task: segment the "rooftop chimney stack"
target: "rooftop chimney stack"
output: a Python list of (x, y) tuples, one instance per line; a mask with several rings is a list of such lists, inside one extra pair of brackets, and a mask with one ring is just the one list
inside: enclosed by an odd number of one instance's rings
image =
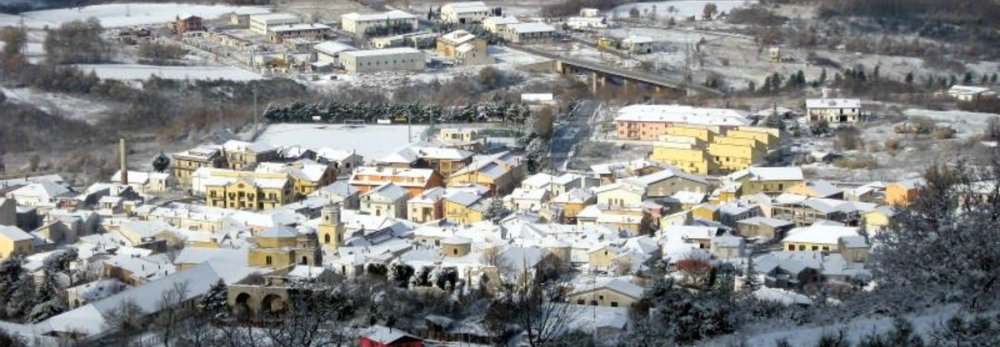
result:
[(128, 185), (127, 155), (126, 148), (126, 143), (124, 138), (120, 138), (119, 146), (120, 158), (120, 173), (121, 183), (124, 185)]

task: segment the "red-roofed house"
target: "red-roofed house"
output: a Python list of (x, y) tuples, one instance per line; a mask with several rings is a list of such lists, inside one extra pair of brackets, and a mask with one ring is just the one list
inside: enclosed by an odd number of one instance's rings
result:
[(401, 330), (387, 327), (379, 325), (375, 325), (365, 330), (359, 340), (360, 347), (423, 347), (423, 341), (420, 339)]

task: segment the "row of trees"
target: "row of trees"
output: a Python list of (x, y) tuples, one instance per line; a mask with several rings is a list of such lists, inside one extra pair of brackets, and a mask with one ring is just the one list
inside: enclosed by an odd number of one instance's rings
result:
[(523, 124), (531, 115), (531, 110), (525, 105), (507, 102), (471, 104), (461, 107), (445, 107), (433, 105), (368, 103), (364, 102), (350, 103), (332, 101), (323, 103), (309, 104), (298, 102), (268, 107), (264, 115), (269, 122), (314, 122), (316, 118), (325, 123), (338, 123), (359, 121), (372, 124), (381, 119), (390, 119), (395, 122), (430, 123), (500, 122)]

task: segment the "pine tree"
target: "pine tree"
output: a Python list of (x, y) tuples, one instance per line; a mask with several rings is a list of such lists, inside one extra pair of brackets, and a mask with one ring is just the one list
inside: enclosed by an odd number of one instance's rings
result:
[(220, 279), (218, 282), (210, 287), (208, 292), (201, 297), (198, 304), (201, 310), (211, 315), (218, 315), (226, 312), (228, 305), (227, 299), (228, 295), (228, 288), (224, 281)]
[(15, 283), (10, 297), (5, 308), (7, 317), (11, 318), (20, 319), (26, 315), (33, 306), (35, 294), (34, 280), (27, 274), (22, 274)]
[(752, 256), (747, 256), (747, 264), (744, 270), (744, 282), (741, 288), (746, 291), (753, 292), (760, 288), (761, 284), (758, 279), (754, 263)]
[(827, 78), (827, 71), (824, 67), (821, 71), (820, 77), (819, 77), (818, 81), (820, 85), (824, 84)]
[(499, 225), (503, 218), (510, 214), (511, 212), (504, 204), (502, 199), (498, 194), (491, 199), (490, 204), (487, 210), (484, 214), (484, 219), (491, 221), (495, 225)]
[(911, 86), (914, 80), (914, 76), (912, 72), (909, 72), (905, 77), (905, 83)]
[(998, 76), (995, 72), (991, 77), (991, 83), (997, 83), (998, 79)]
[(963, 78), (963, 82), (961, 82), (965, 85), (969, 85), (972, 84), (973, 76), (971, 72), (966, 72)]
[(152, 164), (155, 171), (163, 173), (168, 168), (170, 163), (170, 159), (161, 152), (154, 160)]

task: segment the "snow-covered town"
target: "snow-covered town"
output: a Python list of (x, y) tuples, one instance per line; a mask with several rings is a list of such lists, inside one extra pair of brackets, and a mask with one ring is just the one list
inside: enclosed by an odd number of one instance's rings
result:
[(1000, 1), (957, 0), (961, 7), (922, 0), (508, 0), (456, 2), (441, 0), (251, 0), (164, 2), (0, 0), (0, 346), (350, 346), (377, 347), (472, 346), (1000, 346), (1000, 98), (1000, 18)]

